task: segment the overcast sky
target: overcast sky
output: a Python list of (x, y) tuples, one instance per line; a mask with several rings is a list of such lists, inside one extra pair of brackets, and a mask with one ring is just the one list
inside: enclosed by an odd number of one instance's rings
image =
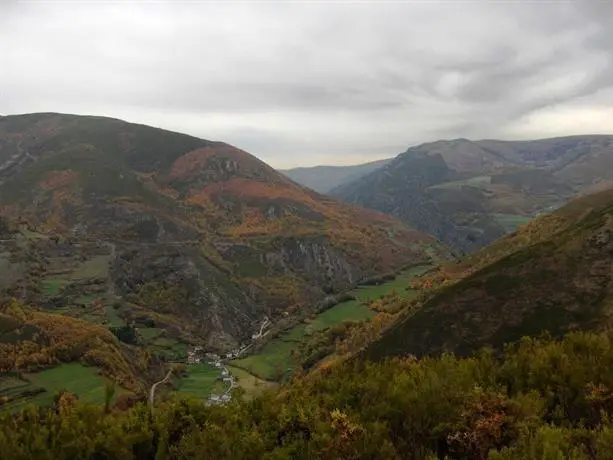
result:
[(231, 143), (278, 167), (321, 164), (350, 164), (392, 156), (419, 142), (456, 137), (523, 139), (582, 133), (613, 133), (613, 1), (579, 0), (574, 2), (510, 1), (493, 4), (489, 1), (266, 2), (194, 1), (153, 2), (69, 1), (17, 2), (0, 0), (0, 114), (49, 111), (112, 116)]

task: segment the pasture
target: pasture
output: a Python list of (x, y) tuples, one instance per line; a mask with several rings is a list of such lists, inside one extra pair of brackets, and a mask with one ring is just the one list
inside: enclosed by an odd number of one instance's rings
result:
[(178, 381), (178, 392), (182, 394), (199, 398), (206, 399), (213, 393), (221, 393), (227, 388), (227, 384), (219, 380), (221, 370), (207, 363), (187, 365), (186, 370), (188, 376)]
[[(35, 373), (23, 374), (22, 378), (12, 377), (7, 377), (0, 379), (0, 400), (5, 402), (0, 406), (0, 410), (16, 411), (30, 404), (45, 406), (51, 404), (56, 393), (62, 390), (66, 390), (78, 396), (81, 401), (96, 403), (104, 403), (105, 397), (105, 385), (110, 380), (99, 374), (97, 368), (85, 366), (79, 363), (66, 363)], [(115, 397), (127, 390), (117, 387), (115, 393)]]
[(276, 383), (260, 379), (246, 371), (240, 368), (231, 366), (226, 366), (230, 372), (237, 380), (238, 385), (245, 391), (244, 399), (250, 399), (257, 396), (267, 389), (275, 388), (279, 385)]

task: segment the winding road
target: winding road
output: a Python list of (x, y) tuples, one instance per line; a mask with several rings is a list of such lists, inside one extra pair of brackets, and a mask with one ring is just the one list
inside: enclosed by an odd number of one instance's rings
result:
[(151, 408), (152, 409), (153, 409), (154, 399), (155, 397), (155, 393), (157, 386), (164, 383), (170, 378), (172, 374), (172, 370), (169, 370), (165, 378), (153, 384), (150, 391), (149, 400), (149, 404)]
[(232, 378), (232, 379), (229, 386), (223, 394), (223, 395), (227, 395), (236, 385), (235, 384), (235, 379), (232, 375), (227, 368), (228, 367), (223, 366), (223, 369), (228, 373), (226, 374)]

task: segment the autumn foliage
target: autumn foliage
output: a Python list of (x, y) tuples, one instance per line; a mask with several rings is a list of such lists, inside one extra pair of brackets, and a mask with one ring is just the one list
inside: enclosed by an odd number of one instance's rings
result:
[(0, 372), (10, 372), (15, 371), (28, 372), (40, 370), (64, 362), (80, 361), (85, 364), (98, 367), (107, 375), (123, 386), (134, 390), (140, 389), (140, 385), (134, 375), (134, 371), (126, 358), (116, 337), (107, 328), (85, 321), (65, 316), (51, 314), (33, 310), (15, 301), (0, 306), (0, 338)]
[(154, 415), (141, 403), (122, 405), (123, 411), (79, 403), (67, 394), (60, 395), (50, 410), (27, 410), (20, 414), (0, 416), (0, 457), (7, 460), (21, 458), (110, 458), (321, 459), (495, 459), (546, 459), (607, 460), (613, 452), (613, 401), (610, 396), (613, 385), (613, 335), (574, 333), (561, 341), (527, 339), (508, 347), (501, 357), (486, 349), (469, 358), (460, 359), (447, 355), (419, 360), (412, 357), (397, 358), (378, 363), (348, 361), (294, 381), (276, 393), (268, 392), (248, 402), (236, 401), (224, 407), (206, 406), (200, 402), (174, 399), (160, 401)]

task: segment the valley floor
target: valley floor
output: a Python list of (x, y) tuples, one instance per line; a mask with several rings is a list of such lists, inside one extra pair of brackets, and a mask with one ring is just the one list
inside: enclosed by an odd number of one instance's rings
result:
[(247, 372), (256, 378), (269, 382), (275, 382), (282, 381), (290, 376), (295, 363), (293, 353), (311, 336), (316, 332), (325, 330), (336, 324), (348, 321), (360, 321), (372, 319), (377, 313), (367, 306), (366, 302), (378, 299), (386, 295), (393, 294), (410, 299), (418, 293), (409, 287), (411, 280), (427, 271), (431, 267), (426, 265), (409, 268), (403, 271), (392, 280), (377, 285), (367, 286), (361, 286), (350, 292), (356, 299), (340, 303), (327, 310), (305, 320), (268, 341), (263, 347), (250, 356), (232, 361), (232, 366)]

